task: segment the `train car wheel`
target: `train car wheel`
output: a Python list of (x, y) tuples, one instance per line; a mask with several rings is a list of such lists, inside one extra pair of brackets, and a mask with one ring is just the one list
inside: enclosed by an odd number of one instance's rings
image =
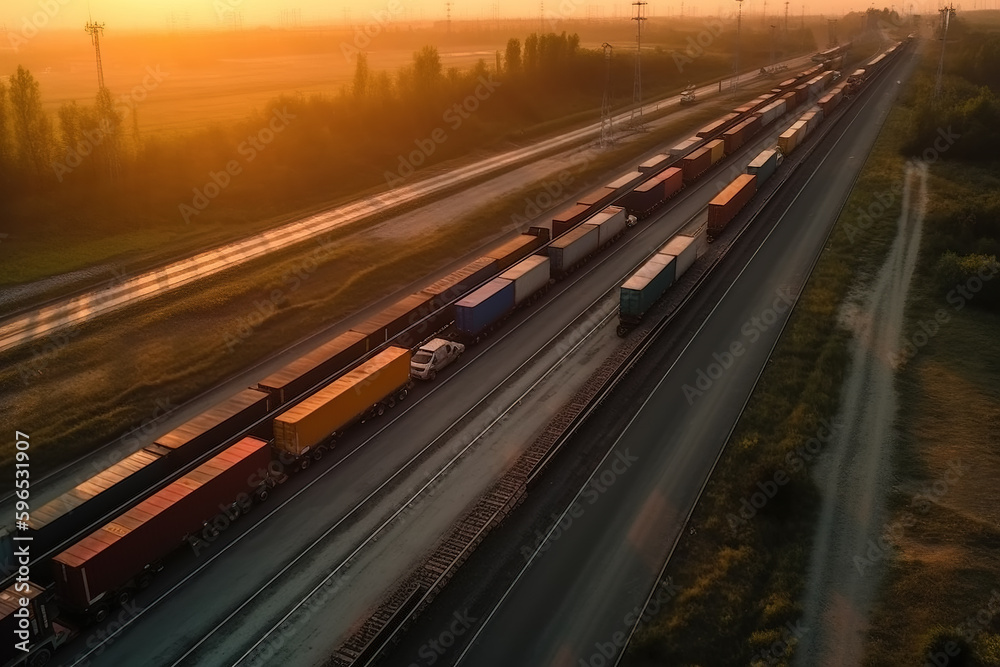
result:
[(101, 603), (91, 610), (90, 615), (91, 619), (96, 623), (102, 622), (109, 616), (109, 608), (107, 604)]
[(399, 401), (403, 401), (407, 396), (408, 395), (408, 391), (407, 389), (403, 389), (398, 392), (397, 397)]
[[(387, 405), (389, 409), (390, 409), (394, 408), (396, 403), (395, 398), (395, 396), (390, 396), (387, 400)], [(433, 379), (433, 373), (430, 377), (430, 379)]]
[(311, 458), (308, 456), (304, 456), (299, 460), (298, 465), (300, 470), (305, 470), (310, 467), (311, 462)]
[(142, 572), (136, 579), (136, 585), (139, 590), (147, 588), (150, 584), (152, 580), (152, 574), (149, 572)]
[(127, 590), (122, 590), (117, 592), (115, 598), (118, 605), (123, 605), (127, 603), (131, 598), (131, 593)]
[(46, 667), (50, 662), (52, 656), (52, 652), (48, 647), (37, 650), (32, 656), (28, 664), (31, 667)]
[(258, 489), (256, 496), (258, 502), (265, 502), (269, 496), (269, 489), (265, 486)]
[(624, 338), (628, 334), (629, 330), (626, 326), (620, 324), (617, 328), (617, 336)]
[(386, 407), (383, 403), (379, 403), (379, 404), (376, 409), (377, 413), (377, 416), (381, 417), (385, 412)]

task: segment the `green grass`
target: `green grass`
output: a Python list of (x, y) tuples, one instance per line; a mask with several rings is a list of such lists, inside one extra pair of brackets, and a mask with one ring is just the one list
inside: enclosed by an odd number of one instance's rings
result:
[[(955, 629), (988, 605), (994, 592), (1000, 593), (1000, 443), (996, 435), (1000, 426), (1000, 348), (997, 344), (1000, 313), (983, 309), (974, 299), (959, 311), (949, 304), (937, 284), (934, 267), (943, 239), (955, 240), (961, 232), (961, 211), (986, 206), (998, 183), (995, 168), (959, 163), (932, 165), (931, 194), (920, 263), (914, 281), (914, 297), (908, 307), (907, 339), (920, 330), (943, 308), (949, 318), (905, 366), (898, 379), (901, 408), (897, 424), (901, 441), (896, 462), (897, 481), (889, 501), (896, 521), (908, 511), (918, 518), (899, 543), (899, 556), (890, 563), (887, 580), (872, 616), (867, 649), (871, 665), (923, 664), (927, 654), (941, 638), (956, 639), (965, 633)], [(996, 614), (990, 623), (973, 628), (964, 663), (955, 658), (954, 663), (980, 667), (1000, 664), (1000, 628)], [(961, 460), (969, 469), (928, 503), (924, 512), (914, 512), (912, 498), (944, 479), (950, 461)]]
[[(763, 375), (693, 515), (694, 534), (683, 536), (666, 572), (684, 590), (672, 605), (641, 632), (630, 648), (630, 665), (748, 665), (756, 653), (781, 637), (782, 628), (802, 615), (799, 602), (804, 586), (819, 497), (807, 470), (791, 470), (785, 456), (817, 434), (821, 420), (835, 415), (849, 357), (849, 333), (839, 324), (843, 309), (857, 283), (881, 264), (894, 236), (899, 209), (898, 200), (870, 228), (852, 237), (847, 230), (857, 224), (855, 211), (903, 180), (903, 161), (898, 150), (905, 139), (909, 112), (897, 106), (889, 115), (846, 206)], [(789, 472), (791, 479), (763, 509), (748, 521), (733, 521), (746, 497), (757, 491), (756, 482), (771, 479), (778, 470)]]

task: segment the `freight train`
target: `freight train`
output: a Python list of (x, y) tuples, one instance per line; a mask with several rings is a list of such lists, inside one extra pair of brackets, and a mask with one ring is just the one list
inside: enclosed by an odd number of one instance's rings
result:
[[(61, 608), (83, 623), (98, 620), (145, 585), (178, 545), (212, 539), (220, 521), (233, 521), (289, 474), (319, 460), (352, 424), (376, 417), (406, 398), (411, 385), (409, 354), (425, 340), (441, 335), (476, 342), (517, 309), (534, 302), (552, 282), (563, 278), (626, 233), (635, 220), (646, 218), (770, 123), (825, 87), (831, 79), (820, 64), (786, 81), (670, 149), (659, 154), (553, 216), (549, 227), (534, 227), (426, 287), (399, 300), (246, 389), (226, 399), (32, 513), (29, 531), (36, 552), (53, 553), (47, 573), (39, 562), (38, 572), (55, 588), (34, 587), (59, 605), (38, 607), (49, 618)], [(689, 268), (697, 241), (676, 237), (649, 261), (665, 267), (645, 284), (633, 281), (629, 305), (622, 308), (626, 323), (640, 320), (665, 283), (672, 283)], [(759, 155), (747, 184), (762, 181), (776, 169), (777, 152)], [(64, 628), (51, 622), (36, 623), (35, 645), (42, 646)], [(820, 100), (820, 107), (840, 102), (830, 94)], [(717, 202), (723, 220), (733, 206)], [(745, 185), (733, 191), (741, 198), (750, 186)]]

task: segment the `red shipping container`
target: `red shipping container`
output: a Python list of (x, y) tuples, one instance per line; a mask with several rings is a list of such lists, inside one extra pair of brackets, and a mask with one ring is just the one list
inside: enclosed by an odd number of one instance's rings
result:
[(742, 208), (748, 203), (756, 191), (756, 174), (741, 174), (712, 200), (709, 204), (708, 217), (708, 231), (710, 236), (717, 237)]
[(711, 156), (711, 149), (706, 146), (684, 157), (682, 161), (683, 178), (684, 182), (690, 182), (694, 180), (708, 169), (712, 165)]
[(637, 186), (634, 190), (625, 194), (619, 202), (629, 214), (643, 218), (666, 199), (664, 182), (657, 177), (653, 177)]
[(740, 148), (744, 144), (745, 138), (745, 121), (728, 130), (723, 134), (723, 138), (725, 145), (725, 151), (728, 156)]
[(670, 198), (682, 189), (683, 185), (683, 170), (674, 166), (663, 171), (663, 172), (656, 177), (664, 182), (665, 192), (665, 200)]
[(220, 514), (220, 506), (226, 507), (235, 501), (241, 493), (253, 493), (251, 481), (267, 468), (271, 460), (269, 444), (256, 438), (247, 437), (81, 540), (52, 559), (57, 589), (63, 602), (82, 612), (103, 601), (104, 596), (124, 587), (147, 566), (161, 560), (182, 544), (185, 536), (199, 532), (205, 522)]
[(739, 117), (739, 113), (734, 112), (728, 114), (708, 125), (704, 127), (696, 133), (696, 136), (702, 138), (709, 138), (728, 128)]

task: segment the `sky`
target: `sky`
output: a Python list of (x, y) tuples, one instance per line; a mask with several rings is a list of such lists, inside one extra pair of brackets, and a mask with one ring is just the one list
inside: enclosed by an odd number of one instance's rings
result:
[[(80, 28), (89, 16), (119, 28), (224, 27), (237, 11), (245, 27), (296, 25), (339, 22), (355, 24), (371, 21), (372, 14), (381, 11), (402, 22), (444, 18), (446, 0), (348, 0), (341, 2), (326, 0), (0, 0), (0, 28), (22, 31), (27, 27)], [(458, 19), (508, 18), (557, 13), (567, 18), (610, 17), (632, 15), (631, 0), (471, 0), (452, 0), (452, 17)], [(717, 14), (720, 8), (734, 7), (736, 2), (717, 0), (650, 0), (646, 10), (649, 16), (676, 15), (684, 1), (686, 14)], [(812, 0), (804, 3), (805, 11), (830, 12), (868, 7), (864, 0)], [(765, 0), (750, 0), (744, 7), (744, 12), (761, 13)], [(769, 13), (783, 11), (784, 0), (770, 0)], [(803, 0), (791, 2), (791, 15), (797, 15), (802, 11)], [(918, 12), (925, 1), (919, 0), (913, 3)]]

